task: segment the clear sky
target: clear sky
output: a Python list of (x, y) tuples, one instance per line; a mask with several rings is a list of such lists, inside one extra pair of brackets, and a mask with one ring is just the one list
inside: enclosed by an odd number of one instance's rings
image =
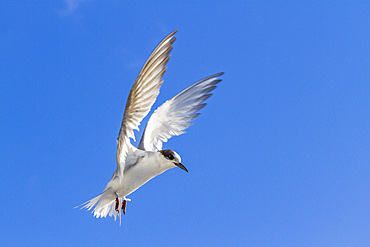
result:
[[(370, 4), (366, 1), (314, 1), (253, 1), (94, 1), (90, 0), (40, 1), (20, 1), (2, 0), (0, 8), (0, 246), (304, 246), (370, 246)], [(112, 218), (96, 219), (89, 212), (73, 208), (101, 193), (116, 168), (116, 142), (127, 95), (142, 66), (153, 49), (167, 34), (179, 29), (162, 87), (154, 109), (192, 83), (214, 73), (225, 72), (223, 79), (199, 117), (185, 135), (171, 139), (164, 147), (178, 152), (190, 173), (172, 169), (157, 177), (132, 194), (121, 228)]]

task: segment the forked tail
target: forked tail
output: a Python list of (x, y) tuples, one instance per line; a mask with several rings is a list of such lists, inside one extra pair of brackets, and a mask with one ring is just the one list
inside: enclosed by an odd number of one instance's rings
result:
[(112, 217), (112, 215), (116, 221), (117, 216), (118, 214), (120, 221), (120, 226), (121, 224), (121, 210), (117, 211), (116, 208), (116, 195), (113, 193), (108, 189), (101, 194), (94, 198), (74, 208), (81, 207), (81, 209), (85, 208), (88, 210), (94, 209), (93, 210), (92, 212), (94, 217), (99, 218), (107, 217), (108, 216)]

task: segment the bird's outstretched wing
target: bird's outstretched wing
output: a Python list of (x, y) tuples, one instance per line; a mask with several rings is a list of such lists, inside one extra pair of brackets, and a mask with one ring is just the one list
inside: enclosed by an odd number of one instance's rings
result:
[(192, 125), (192, 121), (201, 114), (197, 112), (207, 104), (203, 102), (211, 96), (210, 92), (216, 88), (216, 86), (221, 80), (217, 79), (224, 73), (219, 73), (208, 77), (192, 85), (181, 92), (171, 99), (167, 101), (154, 111), (147, 124), (143, 135), (139, 145), (139, 149), (150, 151), (158, 151), (162, 149), (163, 142), (167, 142), (167, 140), (173, 136), (177, 136), (185, 133), (185, 129)]
[(173, 47), (172, 45), (176, 39), (173, 35), (178, 31), (174, 31), (167, 36), (154, 50), (146, 62), (138, 76), (129, 94), (126, 104), (119, 134), (117, 141), (118, 141), (117, 148), (117, 157), (118, 175), (121, 180), (122, 178), (127, 154), (133, 146), (130, 142), (130, 138), (135, 140), (134, 131), (132, 130), (139, 130), (138, 126), (142, 120), (149, 112), (159, 93), (159, 89), (163, 82), (162, 77), (166, 70), (166, 65), (170, 57), (169, 54)]

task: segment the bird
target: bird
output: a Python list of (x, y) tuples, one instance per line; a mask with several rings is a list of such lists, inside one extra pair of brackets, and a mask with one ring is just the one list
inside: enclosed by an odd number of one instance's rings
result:
[(94, 217), (99, 218), (110, 216), (116, 220), (118, 215), (121, 225), (121, 215), (126, 213), (127, 202), (132, 200), (126, 197), (153, 178), (172, 168), (178, 167), (187, 172), (187, 168), (181, 163), (181, 157), (174, 150), (162, 149), (164, 143), (173, 136), (184, 134), (186, 129), (193, 124), (193, 120), (201, 114), (197, 112), (206, 105), (205, 101), (213, 94), (209, 93), (214, 90), (220, 81), (221, 72), (205, 78), (193, 84), (159, 106), (151, 115), (146, 125), (141, 139), (137, 148), (131, 143), (131, 139), (135, 141), (134, 129), (139, 131), (139, 126), (144, 117), (149, 113), (158, 95), (163, 82), (162, 78), (166, 70), (173, 44), (177, 40), (175, 36), (177, 29), (163, 39), (151, 54), (145, 63), (133, 85), (128, 96), (117, 141), (117, 168), (101, 194), (77, 207), (84, 208), (92, 211)]

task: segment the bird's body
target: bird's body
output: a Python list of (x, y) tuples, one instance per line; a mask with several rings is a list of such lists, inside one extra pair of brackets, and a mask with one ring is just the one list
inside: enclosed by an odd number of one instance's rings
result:
[(111, 188), (115, 191), (118, 196), (122, 198), (130, 194), (154, 177), (175, 166), (170, 166), (161, 162), (161, 158), (162, 154), (159, 152), (145, 151), (137, 149), (128, 155), (126, 166), (124, 172), (124, 178), (120, 184), (119, 179), (117, 173), (118, 169), (113, 175), (111, 181), (107, 185), (106, 189)]
[(172, 150), (162, 150), (162, 144), (173, 136), (185, 133), (185, 129), (191, 125), (193, 120), (199, 115), (198, 111), (206, 105), (204, 101), (212, 95), (208, 93), (216, 88), (216, 84), (221, 81), (217, 79), (224, 73), (217, 74), (206, 78), (192, 85), (161, 105), (151, 116), (147, 124), (138, 148), (134, 147), (130, 142), (130, 138), (135, 139), (133, 130), (138, 128), (142, 119), (147, 115), (156, 99), (163, 81), (162, 77), (165, 71), (172, 45), (175, 40), (174, 36), (175, 30), (161, 42), (153, 52), (145, 64), (134, 84), (128, 97), (119, 135), (117, 149), (117, 169), (103, 191), (100, 195), (81, 205), (89, 210), (94, 208), (94, 216), (99, 217), (113, 216), (121, 218), (121, 209), (125, 214), (126, 202), (131, 200), (126, 197), (154, 177), (171, 168), (178, 167), (186, 171), (188, 170), (182, 165), (180, 156)]

